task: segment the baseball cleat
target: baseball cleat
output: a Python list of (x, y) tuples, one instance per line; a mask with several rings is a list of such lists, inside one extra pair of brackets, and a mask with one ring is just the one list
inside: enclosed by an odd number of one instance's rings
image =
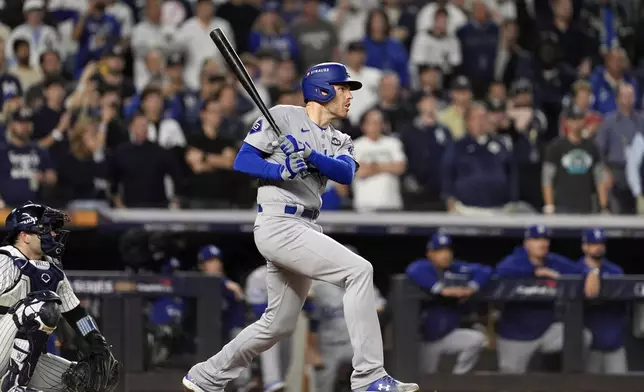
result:
[(198, 386), (197, 385), (188, 374), (182, 379), (182, 384), (184, 388), (184, 392), (206, 392), (206, 391)]
[(404, 383), (397, 380), (390, 376), (386, 376), (375, 381), (368, 386), (364, 389), (357, 390), (353, 392), (419, 392), (420, 390), (418, 385), (414, 383)]
[(284, 391), (285, 387), (285, 383), (283, 382), (279, 381), (269, 385), (264, 388), (264, 392), (280, 392)]

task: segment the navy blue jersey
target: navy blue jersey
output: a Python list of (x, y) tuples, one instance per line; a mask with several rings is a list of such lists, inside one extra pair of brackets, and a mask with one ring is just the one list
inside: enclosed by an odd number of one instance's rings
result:
[[(593, 337), (591, 349), (602, 351), (613, 351), (623, 347), (623, 335), (627, 324), (629, 304), (625, 302), (593, 300), (586, 303), (584, 314), (584, 321), (585, 325), (592, 333)], [(621, 267), (605, 259), (600, 263), (600, 277), (620, 275), (624, 275)], [(585, 267), (583, 256), (579, 261), (580, 265)]]
[(0, 146), (0, 197), (7, 205), (14, 206), (22, 205), (27, 200), (38, 200), (39, 182), (35, 179), (38, 174), (50, 169), (55, 168), (48, 152), (37, 145), (36, 143), (31, 142), (26, 145), (21, 147), (8, 143)]
[[(553, 302), (507, 302), (504, 306), (498, 326), (498, 334), (504, 338), (514, 340), (523, 340), (527, 341), (539, 338), (551, 325), (555, 320), (555, 311)], [(510, 278), (523, 279), (535, 277), (535, 267), (530, 261), (524, 247), (518, 246), (513, 253), (502, 260), (495, 268), (499, 278), (512, 279)], [(550, 252), (546, 257), (543, 267), (549, 268), (558, 272), (563, 275), (575, 275), (586, 274), (589, 270), (584, 266), (574, 262), (563, 256)]]
[[(489, 267), (474, 263), (468, 263), (460, 261), (453, 261), (445, 271), (438, 269), (427, 259), (420, 259), (410, 264), (406, 269), (406, 273), (410, 280), (423, 289), (439, 296), (442, 289), (448, 287), (462, 286), (482, 287), (490, 278), (493, 270)], [(421, 332), (424, 339), (430, 341), (441, 339), (459, 326), (462, 314), (466, 308), (465, 304), (455, 301), (443, 301), (437, 300), (424, 304), (421, 316)]]

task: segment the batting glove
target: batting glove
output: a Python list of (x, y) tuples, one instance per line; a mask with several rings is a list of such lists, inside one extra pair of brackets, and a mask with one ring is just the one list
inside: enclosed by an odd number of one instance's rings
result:
[(282, 165), (280, 174), (281, 174), (283, 180), (291, 180), (295, 179), (299, 175), (304, 175), (307, 170), (307, 165), (305, 161), (302, 157), (300, 153), (293, 153), (289, 155), (288, 154), (284, 165)]
[(283, 152), (287, 155), (294, 153), (300, 153), (304, 159), (308, 159), (312, 152), (312, 150), (308, 143), (303, 143), (297, 140), (294, 136), (290, 135), (282, 136), (278, 139), (279, 146)]

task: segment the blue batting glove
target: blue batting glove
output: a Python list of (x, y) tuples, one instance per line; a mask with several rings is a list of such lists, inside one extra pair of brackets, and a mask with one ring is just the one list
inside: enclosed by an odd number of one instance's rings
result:
[(300, 153), (293, 153), (289, 155), (288, 154), (284, 165), (282, 165), (280, 174), (281, 174), (283, 180), (291, 180), (295, 179), (299, 175), (305, 176), (307, 169), (307, 165), (305, 161), (302, 157)]
[(288, 155), (295, 153), (301, 153), (302, 157), (306, 159), (311, 155), (312, 151), (311, 147), (307, 143), (303, 143), (297, 140), (294, 136), (290, 135), (280, 136), (278, 140), (279, 146), (284, 153)]

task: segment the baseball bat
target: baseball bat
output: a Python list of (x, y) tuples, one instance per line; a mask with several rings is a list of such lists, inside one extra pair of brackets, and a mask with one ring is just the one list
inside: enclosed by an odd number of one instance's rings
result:
[(278, 137), (282, 134), (270, 112), (261, 98), (253, 81), (238, 55), (223, 31), (219, 27), (210, 32), (210, 37), (224, 58), (230, 69), (234, 72), (242, 86), (267, 120)]

